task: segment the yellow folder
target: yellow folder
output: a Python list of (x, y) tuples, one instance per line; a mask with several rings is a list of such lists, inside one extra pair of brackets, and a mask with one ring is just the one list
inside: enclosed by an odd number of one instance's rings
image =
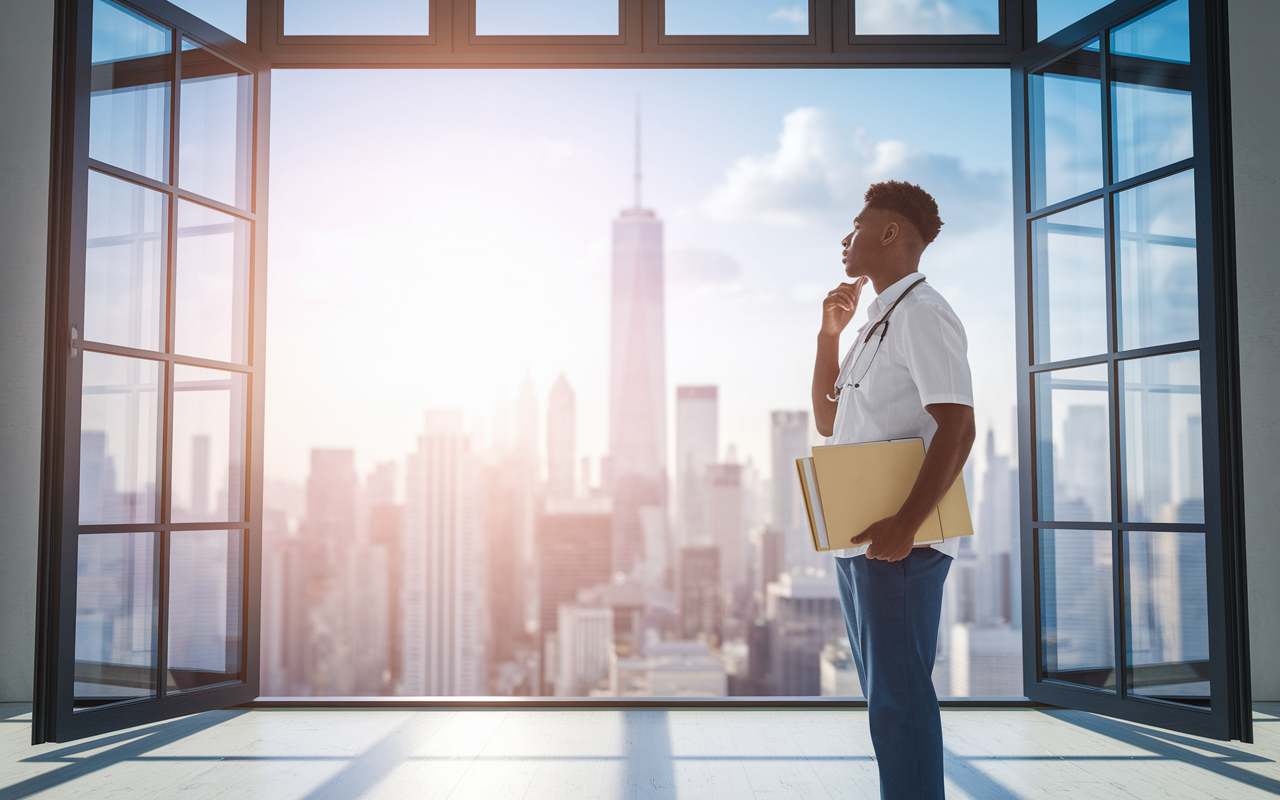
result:
[[(796, 460), (815, 550), (824, 551), (854, 547), (850, 540), (875, 522), (897, 513), (913, 487), (925, 457), (923, 439), (914, 438), (879, 442), (813, 447), (813, 457)], [(913, 538), (916, 545), (940, 543), (944, 540), (974, 534), (963, 479), (960, 475)]]

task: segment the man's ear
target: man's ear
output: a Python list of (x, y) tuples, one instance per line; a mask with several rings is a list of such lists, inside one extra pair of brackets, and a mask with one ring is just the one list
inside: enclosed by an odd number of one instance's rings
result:
[(882, 235), (882, 245), (888, 245), (894, 241), (899, 233), (899, 226), (897, 222), (889, 222)]

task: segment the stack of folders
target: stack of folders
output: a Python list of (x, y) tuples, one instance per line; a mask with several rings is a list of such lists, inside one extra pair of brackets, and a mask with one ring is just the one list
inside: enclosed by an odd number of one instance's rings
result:
[[(813, 447), (813, 457), (796, 459), (815, 550), (824, 551), (854, 547), (850, 540), (875, 522), (896, 514), (912, 490), (926, 455), (923, 440), (913, 438), (878, 442)], [(974, 534), (963, 479), (960, 475), (945, 495), (935, 511), (918, 530), (914, 539), (915, 545), (940, 543), (944, 540)]]

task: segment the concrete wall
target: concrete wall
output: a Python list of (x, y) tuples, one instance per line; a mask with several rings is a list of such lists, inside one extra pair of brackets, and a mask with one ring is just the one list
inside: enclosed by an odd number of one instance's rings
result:
[(1280, 476), (1280, 358), (1280, 278), (1275, 217), (1280, 207), (1280, 153), (1277, 149), (1276, 131), (1280, 129), (1280, 85), (1275, 80), (1275, 38), (1280, 31), (1280, 4), (1272, 0), (1230, 0), (1229, 11), (1239, 320), (1241, 355), (1246, 524), (1253, 690), (1254, 701), (1280, 701), (1280, 625), (1275, 614), (1280, 602)]
[(5, 0), (0, 27), (0, 159), (0, 485), (0, 701), (31, 701), (32, 695), (38, 525), (38, 511), (46, 265), (54, 4), (48, 0)]

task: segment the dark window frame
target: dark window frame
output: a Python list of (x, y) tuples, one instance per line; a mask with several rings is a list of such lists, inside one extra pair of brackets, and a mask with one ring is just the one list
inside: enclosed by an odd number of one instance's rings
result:
[[(1025, 184), (1022, 75), (1027, 65), (1090, 37), (1110, 20), (1157, 5), (1153, 0), (1121, 0), (1038, 42), (1036, 0), (1001, 0), (1001, 33), (987, 36), (885, 36), (856, 34), (852, 0), (809, 0), (810, 33), (792, 36), (668, 36), (662, 30), (664, 0), (619, 0), (619, 34), (615, 37), (477, 36), (474, 24), (475, 0), (438, 0), (432, 3), (429, 35), (414, 37), (284, 36), (285, 0), (247, 0), (246, 44), (163, 0), (120, 0), (165, 20), (215, 51), (256, 72), (253, 286), (250, 375), (248, 473), (260, 479), (263, 457), (261, 372), (264, 349), (266, 204), (271, 70), (297, 68), (1010, 68), (1013, 81), (1015, 192)], [(65, 441), (65, 417), (79, 399), (66, 398), (71, 316), (67, 300), (79, 291), (70, 265), (83, 256), (83, 211), (76, 206), (90, 165), (87, 159), (87, 126), (73, 124), (88, 115), (86, 0), (58, 0), (56, 11), (52, 161), (42, 457), (41, 530), (34, 741), (63, 740), (201, 710), (216, 696), (220, 705), (283, 706), (583, 706), (861, 706), (866, 701), (811, 698), (638, 699), (574, 700), (441, 698), (433, 701), (406, 701), (394, 698), (260, 699), (218, 688), (169, 698), (161, 716), (141, 702), (115, 707), (121, 714), (96, 716), (103, 722), (64, 729), (53, 713), (67, 666), (57, 653), (74, 652), (74, 641), (57, 628), (58, 609), (75, 607), (75, 560), (62, 558), (64, 521), (75, 515), (78, 474), (78, 443)], [(1224, 435), (1213, 464), (1206, 449), (1206, 514), (1220, 517), (1223, 560), (1210, 563), (1210, 604), (1227, 598), (1229, 658), (1216, 663), (1215, 686), (1232, 681), (1231, 730), (1207, 733), (1252, 741), (1243, 552), (1243, 497), (1231, 191), (1225, 0), (1191, 0), (1193, 19), (1206, 21), (1194, 51), (1206, 68), (1196, 73), (1196, 149), (1197, 201), (1212, 209), (1206, 231), (1197, 230), (1202, 259), (1212, 258), (1219, 268), (1200, 274), (1202, 372), (1216, 377), (1201, 390), (1207, 437), (1214, 421)], [(247, 522), (238, 525), (196, 526), (246, 530), (243, 662), (249, 689), (258, 687), (262, 504), (251, 477), (247, 490)], [(1023, 578), (1034, 571), (1033, 538), (1038, 527), (1070, 527), (1062, 522), (1044, 526), (1031, 520), (1030, 470), (1023, 470)], [(1024, 582), (1024, 653), (1039, 653), (1035, 642), (1038, 589)], [(1043, 706), (1037, 699), (971, 699), (942, 701), (952, 707)], [(1019, 296), (1028, 299), (1025, 225), (1016, 225)], [(1019, 381), (1019, 427), (1030, 431), (1029, 386)], [(1092, 709), (1076, 694), (1052, 698), (1074, 707)], [(1021, 463), (1032, 464), (1029, 440), (1021, 435)], [(1210, 469), (1222, 494), (1208, 503)], [(1019, 369), (1030, 362), (1020, 336)], [(1026, 303), (1020, 303), (1018, 325), (1025, 331)], [(95, 720), (96, 711), (76, 718)]]

